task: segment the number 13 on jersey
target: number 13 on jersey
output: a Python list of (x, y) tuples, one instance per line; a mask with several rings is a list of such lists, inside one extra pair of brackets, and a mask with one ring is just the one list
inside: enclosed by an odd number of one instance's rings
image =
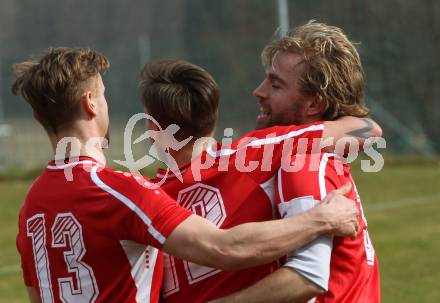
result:
[[(61, 302), (94, 302), (98, 296), (99, 292), (92, 268), (81, 260), (86, 251), (83, 239), (81, 225), (72, 213), (62, 213), (57, 215), (51, 229), (51, 233), (52, 241), (50, 246), (54, 253), (63, 253), (66, 266), (68, 272), (73, 274), (76, 280), (74, 284), (72, 277), (60, 277), (57, 279), (59, 288), (60, 298)], [(51, 280), (50, 262), (47, 249), (46, 240), (46, 235), (45, 218), (44, 214), (36, 214), (27, 220), (27, 236), (31, 238), (34, 256), (35, 268), (39, 284), (41, 298), (43, 303), (50, 302), (54, 302), (53, 291)], [(64, 252), (61, 248), (67, 248)]]

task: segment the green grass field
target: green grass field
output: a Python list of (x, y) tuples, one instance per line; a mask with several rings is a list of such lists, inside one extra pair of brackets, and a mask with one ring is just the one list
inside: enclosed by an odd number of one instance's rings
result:
[[(369, 230), (379, 259), (382, 285), (383, 302), (437, 302), (440, 297), (440, 181), (440, 161), (398, 158), (385, 161), (385, 168), (380, 173), (361, 173), (355, 164), (354, 173), (362, 199), (369, 226)], [(0, 182), (0, 225), (0, 302), (26, 302), (26, 297), (21, 277), (18, 254), (15, 247), (15, 238), (17, 231), (17, 221), (18, 211), (31, 181), (5, 181), (3, 177)]]

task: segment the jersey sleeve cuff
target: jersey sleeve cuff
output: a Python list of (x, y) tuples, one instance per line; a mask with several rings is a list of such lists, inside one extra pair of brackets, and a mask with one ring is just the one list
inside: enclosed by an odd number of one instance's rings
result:
[(164, 243), (168, 237), (174, 230), (174, 229), (194, 213), (177, 205), (177, 203), (173, 203), (173, 205), (161, 211), (160, 217), (156, 218), (153, 223), (155, 229), (160, 231), (161, 235), (164, 237), (163, 241), (160, 241), (160, 249), (164, 244)]
[(314, 283), (326, 291), (328, 290), (328, 285), (330, 274), (330, 261), (332, 249), (332, 238), (327, 236), (322, 236), (307, 245), (289, 254), (287, 261), (284, 267), (292, 268), (301, 275)]

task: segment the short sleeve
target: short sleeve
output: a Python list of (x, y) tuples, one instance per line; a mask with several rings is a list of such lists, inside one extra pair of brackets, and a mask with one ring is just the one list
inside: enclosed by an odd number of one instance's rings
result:
[(329, 192), (338, 188), (343, 184), (342, 179), (346, 178), (347, 174), (347, 166), (334, 155), (326, 153), (317, 153), (315, 154), (299, 154), (291, 157), (291, 165), (290, 170), (282, 166), (277, 175), (277, 202), (280, 203), (289, 201), (295, 199), (306, 197), (310, 197), (314, 200), (319, 201), (323, 199)]
[(128, 239), (140, 243), (148, 244), (160, 249), (163, 245), (167, 238), (176, 227), (193, 213), (181, 207), (159, 187), (155, 186), (147, 179), (141, 176), (135, 176), (129, 173), (117, 172), (107, 169), (100, 172), (92, 173), (92, 179), (99, 189), (107, 193), (103, 201), (105, 204), (106, 212), (112, 225), (108, 227), (112, 229), (112, 233), (124, 240)]
[[(176, 201), (170, 197), (160, 188), (153, 190), (153, 198), (155, 201), (151, 204), (151, 192), (147, 192), (143, 195), (144, 199), (141, 204), (142, 209), (146, 207), (150, 208), (152, 219), (151, 217), (152, 223), (150, 228), (152, 231), (153, 238), (159, 241), (162, 246), (166, 239), (177, 226), (190, 216), (192, 212), (178, 205)], [(154, 233), (154, 230), (158, 232), (157, 238)], [(163, 236), (162, 240), (159, 234)]]
[[(336, 172), (334, 156), (330, 154), (323, 153), (314, 155), (309, 154), (305, 155), (297, 155), (291, 158), (300, 169), (294, 172), (287, 172), (282, 169), (279, 170), (276, 178), (277, 186), (277, 192), (276, 199), (281, 218), (298, 215), (318, 205), (328, 192), (338, 187), (341, 182)], [(330, 262), (333, 242), (331, 237), (322, 236), (317, 239), (295, 251), (288, 254), (286, 263), (283, 265), (294, 270), (323, 289), (327, 291), (330, 274)]]

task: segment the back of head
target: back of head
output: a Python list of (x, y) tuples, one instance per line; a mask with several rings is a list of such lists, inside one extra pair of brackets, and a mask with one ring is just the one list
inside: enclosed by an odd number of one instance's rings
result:
[(38, 120), (48, 132), (56, 133), (62, 127), (67, 126), (78, 118), (79, 110), (79, 102), (82, 95), (87, 89), (95, 93), (96, 89), (97, 81), (92, 79), (98, 75), (105, 72), (109, 67), (109, 62), (106, 57), (99, 53), (86, 48), (50, 48), (47, 52), (41, 59), (27, 61), (13, 65), (13, 77), (12, 92), (16, 95), (22, 95), (31, 106)]
[(265, 66), (270, 66), (279, 52), (284, 52), (296, 54), (302, 56), (305, 66), (304, 72), (301, 78), (301, 91), (306, 95), (316, 96), (323, 106), (323, 119), (329, 120), (348, 115), (360, 117), (368, 115), (368, 110), (363, 104), (364, 81), (363, 76), (363, 70), (358, 52), (340, 28), (312, 21), (306, 24), (295, 28), (284, 37), (271, 43), (265, 47), (262, 53), (262, 61)]
[(140, 88), (142, 101), (148, 113), (156, 119), (163, 129), (172, 124), (177, 124), (180, 128), (176, 137), (180, 140), (194, 135), (194, 139), (209, 135), (214, 130), (218, 114), (219, 90), (215, 81), (209, 73), (200, 67), (182, 60), (158, 60), (146, 64), (141, 75)]

